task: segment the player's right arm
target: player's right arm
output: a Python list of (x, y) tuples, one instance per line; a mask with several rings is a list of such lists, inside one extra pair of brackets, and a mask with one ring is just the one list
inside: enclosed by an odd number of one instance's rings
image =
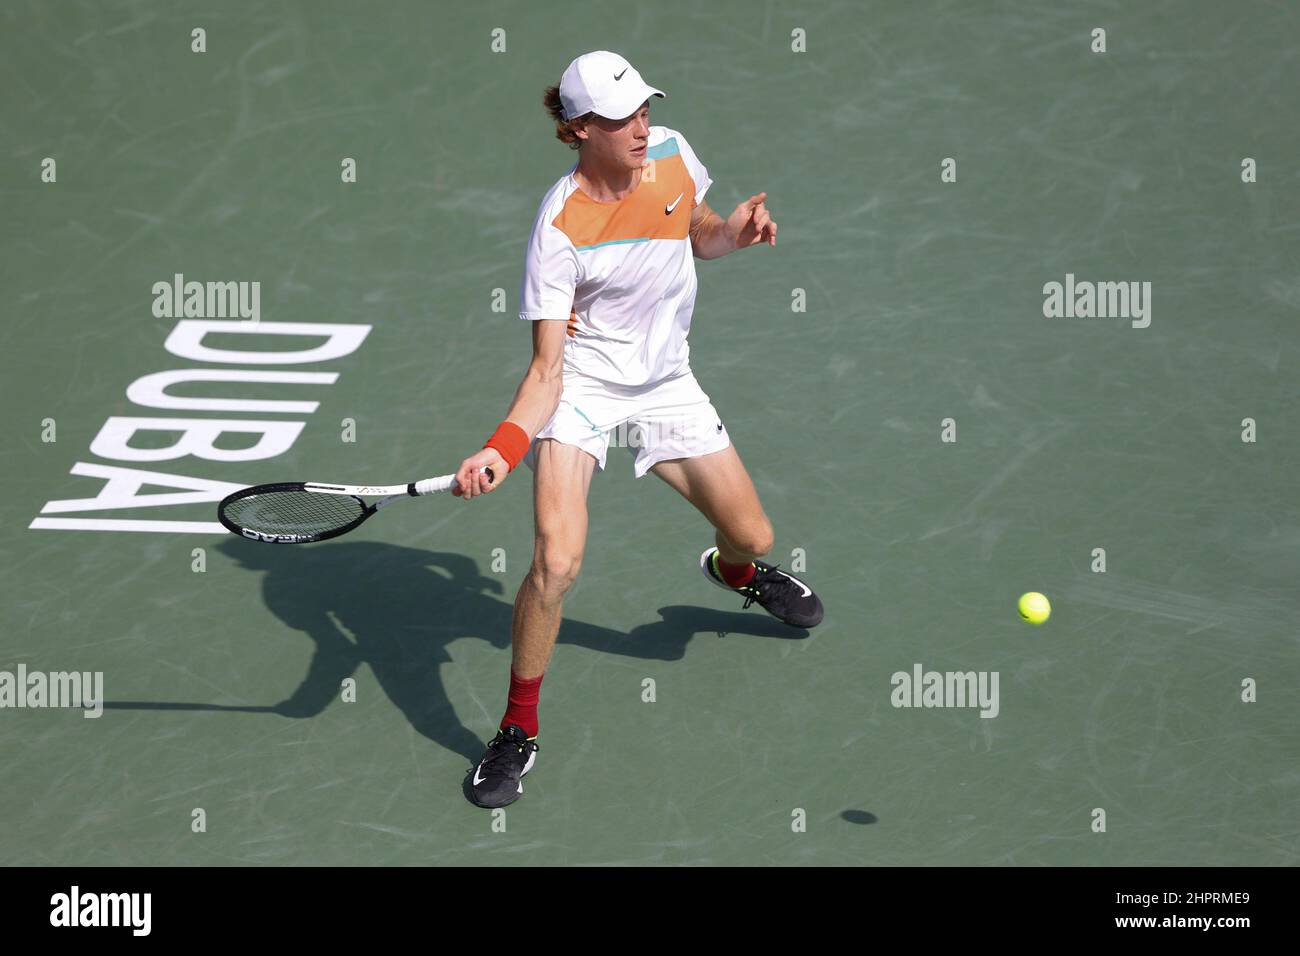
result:
[[(490, 442), (520, 460), (532, 439), (551, 418), (559, 404), (563, 386), (563, 356), (568, 325), (580, 271), (577, 251), (567, 235), (554, 224), (554, 191), (544, 200), (533, 228), (526, 253), (519, 316), (532, 324), (533, 356), (505, 418)], [(452, 492), (467, 499), (496, 489), (509, 472), (509, 463), (497, 447), (488, 447), (463, 461), (457, 472), (457, 486)], [(484, 467), (491, 468), (496, 480), (490, 483), (481, 472)]]
[(531, 438), (553, 417), (561, 397), (563, 386), (563, 360), (567, 321), (549, 319), (532, 322), (533, 357), (511, 404), (506, 420), (516, 422)]
[[(555, 223), (564, 195), (559, 182), (541, 201), (524, 256), (524, 280), (519, 289), (519, 317), (533, 325), (533, 357), (505, 417), (485, 449), (461, 462), (453, 494), (472, 499), (497, 488), (510, 470), (507, 454), (517, 469), (531, 441), (556, 412), (564, 386), (564, 346), (581, 268), (573, 241)], [(496, 479), (490, 483), (481, 469), (490, 467)]]
[[(518, 387), (505, 419), (522, 429), (530, 439), (550, 420), (559, 404), (563, 386), (563, 355), (567, 321), (539, 320), (532, 323), (533, 339), (533, 357)], [(462, 496), (464, 488), (469, 487), (468, 499), (495, 490), (509, 473), (509, 466), (497, 449), (488, 447), (463, 461), (457, 472), (458, 487), (453, 489), (453, 495)], [(496, 481), (490, 483), (479, 472), (485, 467), (492, 469)], [(479, 481), (470, 481), (470, 475), (478, 475)]]

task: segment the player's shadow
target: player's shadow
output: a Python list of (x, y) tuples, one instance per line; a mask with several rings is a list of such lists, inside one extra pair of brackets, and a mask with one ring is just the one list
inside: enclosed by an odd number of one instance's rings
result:
[[(245, 569), (261, 572), (264, 603), (288, 626), (309, 636), (317, 645), (307, 673), (293, 694), (273, 705), (247, 706), (173, 702), (105, 701), (105, 708), (262, 712), (297, 718), (313, 717), (340, 698), (342, 681), (366, 664), (392, 701), (422, 735), (474, 762), (480, 757), (484, 743), (460, 723), (450, 703), (440, 669), (452, 660), (445, 646), (459, 637), (478, 637), (501, 649), (509, 649), (514, 593), (506, 594), (500, 577), (482, 575), (475, 560), (458, 553), (426, 551), (374, 542), (331, 542), (302, 546), (270, 545), (231, 537), (218, 548)], [(562, 621), (557, 641), (600, 651), (650, 660), (679, 661), (695, 633), (740, 634), (788, 639), (805, 639), (809, 631), (787, 626), (759, 611), (730, 612), (685, 606), (660, 607), (660, 621), (637, 626), (628, 633), (568, 619)], [(497, 693), (504, 709), (509, 664), (505, 664)]]

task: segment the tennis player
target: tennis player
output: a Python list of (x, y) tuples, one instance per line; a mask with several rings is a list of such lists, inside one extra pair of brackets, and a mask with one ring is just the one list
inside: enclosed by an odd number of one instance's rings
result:
[(532, 565), (515, 599), (512, 632), (512, 668), (506, 713), (467, 787), (474, 803), (491, 808), (509, 805), (523, 793), (521, 777), (533, 767), (537, 752), (539, 690), (561, 622), (563, 597), (579, 574), (588, 528), (587, 495), (595, 467), (603, 471), (612, 437), (625, 435), (635, 450), (635, 477), (652, 472), (684, 496), (716, 528), (715, 543), (699, 557), (700, 569), (710, 582), (745, 598), (791, 626), (809, 628), (823, 620), (823, 605), (806, 582), (759, 559), (773, 548), (773, 529), (722, 421), (691, 370), (687, 340), (697, 289), (694, 262), (765, 243), (775, 248), (778, 228), (759, 192), (743, 202), (724, 220), (703, 201), (712, 181), (683, 134), (649, 122), (649, 100), (660, 96), (622, 56), (600, 50), (576, 58), (543, 97), (560, 140), (579, 152), (577, 164), (545, 194), (533, 226), (525, 261), (519, 317), (532, 323), (533, 358), (505, 418), (481, 451), (461, 462), (454, 492), (467, 500), (497, 489), (522, 460), (534, 473), (535, 547)]

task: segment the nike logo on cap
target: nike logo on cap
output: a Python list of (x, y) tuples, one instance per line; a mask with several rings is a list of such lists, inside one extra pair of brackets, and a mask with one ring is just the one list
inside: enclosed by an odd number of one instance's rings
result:
[(621, 80), (622, 76), (626, 73), (628, 68), (626, 66), (623, 71), (619, 73), (615, 74), (614, 79), (617, 81)]
[(672, 203), (665, 205), (665, 214), (670, 215), (678, 204), (684, 193), (679, 193), (679, 195)]

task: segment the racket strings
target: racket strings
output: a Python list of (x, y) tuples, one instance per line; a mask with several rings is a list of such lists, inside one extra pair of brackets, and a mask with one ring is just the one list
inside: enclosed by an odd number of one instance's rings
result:
[(238, 526), (269, 534), (319, 534), (345, 527), (358, 519), (364, 512), (364, 506), (359, 499), (347, 495), (319, 494), (299, 490), (262, 493), (240, 499), (227, 507), (227, 514)]

